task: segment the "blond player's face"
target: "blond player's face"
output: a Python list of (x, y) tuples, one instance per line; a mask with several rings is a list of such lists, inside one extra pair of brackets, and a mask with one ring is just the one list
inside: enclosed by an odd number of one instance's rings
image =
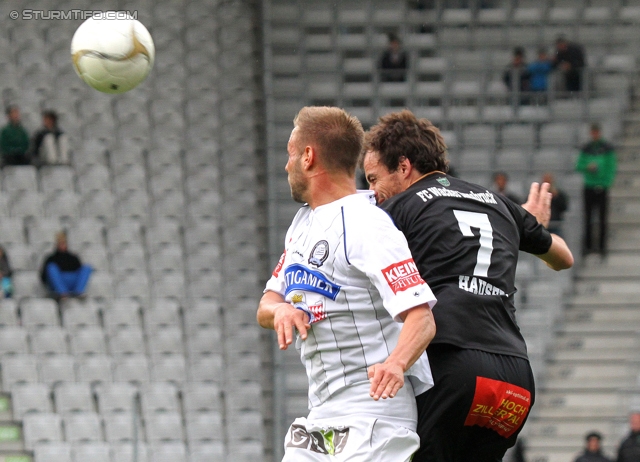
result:
[(369, 184), (370, 190), (374, 191), (377, 203), (380, 204), (404, 190), (399, 171), (391, 172), (379, 160), (379, 156), (376, 152), (368, 151), (365, 156), (363, 165), (366, 177)]
[(288, 174), (288, 180), (290, 187), (292, 197), (296, 202), (303, 203), (307, 202), (304, 197), (308, 187), (301, 165), (302, 152), (299, 147), (297, 141), (297, 127), (293, 129), (287, 146), (288, 156), (288, 160), (285, 169)]

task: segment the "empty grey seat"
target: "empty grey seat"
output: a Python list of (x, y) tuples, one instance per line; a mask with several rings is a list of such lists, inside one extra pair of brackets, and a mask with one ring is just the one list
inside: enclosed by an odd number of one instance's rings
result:
[[(25, 244), (11, 244), (7, 246), (7, 250), (13, 270), (22, 271), (32, 271), (37, 269), (36, 258), (36, 254), (32, 247)], [(37, 257), (40, 258), (40, 254)]]
[(89, 383), (62, 383), (57, 385), (54, 389), (54, 400), (57, 413), (64, 414), (71, 412), (94, 412), (94, 406), (93, 392)]
[(30, 334), (31, 346), (32, 353), (40, 355), (45, 354), (68, 354), (68, 345), (67, 347), (68, 338), (67, 331), (61, 327), (57, 326), (49, 326), (35, 331)]
[(531, 149), (535, 146), (536, 138), (535, 129), (533, 125), (528, 124), (526, 125), (508, 125), (502, 128), (502, 147), (517, 147)]
[(58, 326), (60, 325), (57, 305), (54, 300), (43, 298), (32, 298), (21, 302), (20, 306), (22, 325), (27, 328), (39, 328), (51, 326)]
[(33, 355), (20, 354), (20, 355), (3, 356), (2, 361), (2, 382), (4, 390), (10, 390), (15, 384), (34, 383), (38, 382), (38, 365), (37, 358)]
[(222, 405), (220, 387), (214, 383), (199, 383), (189, 382), (182, 388), (183, 404), (185, 413), (207, 412), (220, 411)]
[(206, 412), (186, 413), (186, 429), (187, 439), (190, 445), (195, 444), (222, 440), (221, 436), (223, 432), (223, 424), (221, 412), (211, 411)]
[(189, 462), (209, 462), (213, 460), (223, 460), (225, 456), (225, 444), (221, 441), (217, 441), (213, 442), (195, 442), (189, 445)]
[(76, 444), (72, 450), (73, 458), (74, 462), (84, 462), (88, 461), (95, 462), (111, 462), (110, 449), (109, 444), (102, 442), (82, 442), (82, 444)]
[(181, 327), (167, 327), (162, 329), (159, 329), (149, 335), (148, 340), (149, 350), (152, 355), (162, 354), (184, 354), (184, 345)]
[(147, 251), (151, 254), (156, 250), (168, 246), (175, 245), (181, 241), (181, 230), (179, 224), (172, 220), (158, 220), (154, 225), (150, 226), (146, 229), (146, 237)]
[(100, 190), (88, 195), (84, 195), (80, 207), (80, 216), (84, 218), (99, 218), (107, 222), (111, 222), (115, 217), (114, 201), (110, 191), (106, 190)]
[(155, 382), (170, 382), (180, 386), (187, 380), (187, 368), (185, 358), (183, 355), (177, 354), (163, 354), (152, 357), (151, 368), (151, 379)]
[(185, 327), (188, 335), (198, 329), (203, 328), (216, 327), (220, 326), (220, 305), (215, 301), (198, 300), (193, 303), (191, 307), (184, 312), (185, 320)]
[(25, 414), (23, 421), (23, 434), (26, 448), (32, 450), (37, 443), (62, 442), (62, 433), (61, 418), (58, 414), (48, 413)]
[(130, 382), (138, 384), (146, 383), (150, 382), (149, 362), (146, 356), (142, 354), (131, 355), (118, 357), (115, 362), (114, 369), (114, 380), (121, 382)]
[(495, 147), (497, 134), (494, 125), (467, 125), (463, 132), (463, 142), (466, 147), (485, 147), (490, 149)]
[(78, 357), (77, 374), (77, 379), (79, 382), (98, 383), (109, 383), (113, 381), (113, 365), (112, 360), (109, 356), (100, 354), (90, 355)]
[(491, 171), (493, 168), (493, 156), (491, 152), (487, 150), (475, 149), (471, 150), (465, 150), (460, 156), (459, 161), (455, 164), (464, 172)]
[(51, 393), (47, 385), (39, 383), (27, 383), (13, 386), (11, 390), (11, 397), (13, 416), (16, 420), (21, 420), (26, 413), (35, 412), (52, 412)]
[(133, 354), (145, 354), (145, 347), (143, 334), (140, 328), (129, 326), (131, 327), (116, 326), (109, 336), (109, 350), (112, 355)]
[(193, 357), (202, 355), (206, 355), (214, 353), (220, 353), (222, 348), (222, 341), (220, 329), (217, 327), (209, 327), (207, 328), (202, 328), (192, 331), (187, 338), (187, 345), (189, 356)]
[(105, 337), (103, 330), (99, 327), (86, 327), (74, 331), (70, 337), (71, 343), (71, 350), (73, 354), (77, 356), (82, 355), (99, 355), (106, 354), (107, 351)]
[(134, 398), (137, 392), (137, 387), (127, 382), (118, 382), (114, 383), (103, 383), (95, 387), (96, 392), (99, 412), (103, 415), (111, 413), (124, 413), (131, 418), (130, 412), (133, 408)]
[(8, 326), (0, 329), (0, 354), (4, 355), (9, 354), (26, 354), (28, 351), (28, 334), (25, 328), (14, 326), (16, 327)]
[[(0, 301), (0, 328), (13, 327), (17, 326), (19, 322), (18, 320), (17, 305), (16, 301), (12, 299), (4, 299)], [(0, 354), (4, 353), (0, 349)], [(0, 332), (2, 332), (1, 328)]]
[(171, 327), (180, 327), (181, 323), (180, 310), (180, 306), (176, 300), (166, 299), (156, 299), (151, 308), (144, 310), (144, 319), (145, 331), (148, 333), (152, 333), (160, 329)]
[(70, 226), (67, 233), (69, 242), (74, 246), (80, 247), (84, 247), (87, 245), (99, 245), (104, 246), (104, 225), (102, 221), (96, 218), (77, 218)]
[(213, 355), (190, 357), (188, 368), (188, 373), (189, 381), (194, 382), (201, 382), (218, 383), (222, 381), (223, 375), (223, 359), (221, 355), (217, 354), (211, 354)]
[(0, 233), (2, 236), (2, 244), (10, 247), (13, 244), (25, 244), (26, 242), (23, 221), (21, 218), (14, 218), (4, 217), (0, 222)]
[(110, 301), (113, 297), (113, 282), (109, 273), (103, 271), (99, 271), (92, 274), (87, 292), (92, 299), (104, 301)]
[(9, 193), (23, 192), (30, 191), (34, 192), (38, 190), (36, 167), (28, 165), (29, 166), (8, 166), (3, 169), (3, 176), (2, 180), (3, 190)]
[(132, 417), (129, 413), (123, 412), (117, 413), (107, 413), (102, 416), (104, 422), (105, 438), (109, 443), (113, 443), (132, 442), (134, 437), (134, 430)]
[(62, 318), (64, 327), (71, 330), (90, 328), (99, 326), (98, 307), (92, 300), (67, 299), (62, 306)]
[(75, 180), (74, 173), (71, 167), (65, 166), (45, 166), (40, 169), (40, 181), (42, 192), (46, 194), (51, 194), (64, 191), (74, 192)]
[(145, 415), (161, 412), (180, 412), (180, 405), (178, 399), (178, 393), (175, 386), (167, 383), (150, 383), (142, 386), (140, 391), (141, 397), (142, 410)]
[(64, 442), (55, 442), (47, 441), (35, 445), (34, 454), (34, 462), (72, 462), (71, 453), (71, 444)]
[(105, 191), (110, 192), (111, 188), (111, 180), (108, 168), (103, 165), (92, 165), (91, 167), (83, 171), (82, 175), (79, 175), (78, 180), (78, 186), (81, 194), (86, 195), (93, 193)]
[(143, 246), (136, 244), (131, 244), (126, 247), (118, 249), (117, 251), (112, 251), (111, 260), (111, 265), (116, 276), (120, 276), (125, 275), (130, 272), (142, 272), (146, 271), (146, 257)]
[(40, 193), (33, 191), (26, 191), (17, 193), (17, 195), (11, 198), (9, 202), (9, 213), (11, 217), (35, 219), (40, 218), (44, 216), (43, 201), (43, 197)]
[(75, 412), (63, 416), (63, 422), (65, 433), (65, 440), (71, 443), (83, 443), (103, 441), (101, 421), (99, 415), (93, 412)]
[(39, 360), (39, 377), (41, 382), (51, 385), (61, 382), (76, 382), (76, 377), (75, 368), (76, 368), (74, 355), (55, 355), (53, 356), (41, 357)]
[(527, 172), (529, 167), (529, 159), (530, 155), (529, 152), (522, 149), (507, 149), (500, 152), (496, 157), (496, 165), (498, 169), (509, 172), (515, 172), (520, 171)]
[(540, 142), (541, 146), (571, 146), (575, 145), (577, 140), (576, 133), (576, 128), (574, 124), (554, 123), (549, 123), (542, 126), (540, 133)]
[(138, 442), (137, 447), (137, 458), (135, 461), (133, 456), (134, 450), (133, 445), (130, 443), (111, 444), (112, 453), (112, 460), (120, 462), (149, 462), (149, 450), (147, 445), (142, 442)]
[(149, 282), (146, 272), (137, 271), (121, 276), (114, 285), (119, 297), (125, 298), (129, 298), (138, 302), (144, 306), (148, 306), (150, 297)]
[(181, 303), (185, 298), (185, 278), (183, 273), (175, 271), (157, 275), (157, 276), (153, 284), (153, 294), (154, 298), (164, 298), (173, 299)]
[(152, 444), (159, 442), (182, 442), (184, 439), (184, 433), (182, 423), (182, 417), (179, 412), (168, 412), (164, 413), (152, 413), (144, 415), (147, 440)]

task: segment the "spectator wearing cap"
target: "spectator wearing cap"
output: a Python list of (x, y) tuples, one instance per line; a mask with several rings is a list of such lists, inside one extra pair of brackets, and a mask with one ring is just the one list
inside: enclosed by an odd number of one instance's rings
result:
[(584, 452), (579, 456), (575, 460), (575, 462), (613, 462), (608, 457), (604, 456), (601, 449), (601, 445), (602, 435), (598, 432), (591, 432), (586, 435), (585, 439), (586, 443)]

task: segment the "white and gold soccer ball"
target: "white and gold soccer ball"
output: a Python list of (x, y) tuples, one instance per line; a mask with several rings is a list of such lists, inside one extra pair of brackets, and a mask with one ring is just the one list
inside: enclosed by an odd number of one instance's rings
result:
[(145, 80), (153, 65), (155, 54), (155, 50), (152, 38), (147, 29), (140, 22), (128, 15), (120, 12), (105, 12), (98, 16), (91, 17), (79, 26), (73, 37), (71, 44), (71, 54), (74, 67), (81, 79), (94, 89), (107, 93), (122, 93), (132, 89)]

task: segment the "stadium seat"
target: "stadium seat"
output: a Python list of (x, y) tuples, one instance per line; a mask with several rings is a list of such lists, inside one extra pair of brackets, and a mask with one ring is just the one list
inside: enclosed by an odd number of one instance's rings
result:
[(220, 326), (220, 307), (218, 303), (214, 301), (207, 301), (201, 300), (195, 302), (191, 307), (184, 312), (185, 322), (185, 328), (189, 337), (196, 329), (216, 327)]
[(93, 355), (86, 355), (78, 358), (77, 379), (80, 382), (85, 382), (93, 384), (100, 383), (109, 383), (113, 381), (113, 365), (111, 357), (101, 354), (95, 354)]
[(202, 328), (191, 331), (187, 339), (187, 347), (190, 357), (194, 357), (203, 355), (207, 355), (221, 352), (222, 346), (220, 329), (217, 327)]
[(50, 385), (54, 385), (61, 382), (76, 382), (76, 372), (75, 374), (76, 365), (74, 356), (61, 354), (59, 355), (41, 357), (38, 362), (39, 368), (39, 376), (40, 382)]
[[(7, 327), (15, 327), (19, 324), (17, 309), (17, 304), (15, 300), (11, 299), (0, 300), (0, 332)], [(0, 355), (4, 352), (0, 351)], [(0, 336), (1, 339), (1, 333)]]
[(78, 187), (81, 194), (85, 195), (100, 191), (111, 191), (111, 181), (108, 168), (105, 165), (97, 164), (89, 166), (78, 178)]
[(172, 246), (181, 242), (181, 228), (179, 224), (172, 220), (157, 219), (152, 225), (146, 228), (146, 240), (147, 250), (150, 255), (156, 250), (160, 249), (167, 246)]
[(98, 407), (100, 414), (104, 415), (112, 413), (123, 413), (131, 418), (131, 414), (134, 404), (134, 398), (138, 392), (136, 386), (126, 382), (117, 382), (115, 383), (104, 383), (96, 386), (95, 390), (97, 395)]
[(33, 450), (35, 446), (41, 443), (58, 442), (62, 441), (62, 431), (61, 418), (58, 414), (50, 413), (25, 414), (23, 421), (23, 433), (26, 449)]
[(75, 189), (75, 180), (74, 173), (71, 167), (65, 166), (45, 166), (40, 169), (40, 183), (42, 192), (47, 195), (54, 194), (61, 192), (73, 192)]
[(144, 306), (148, 306), (150, 299), (149, 284), (149, 280), (146, 272), (137, 271), (128, 273), (119, 277), (114, 284), (116, 292), (119, 297), (132, 299)]
[(0, 232), (2, 236), (2, 244), (9, 247), (13, 244), (25, 244), (26, 242), (23, 221), (21, 218), (14, 218), (4, 217), (0, 222)]
[(13, 194), (21, 192), (34, 192), (38, 191), (37, 172), (35, 167), (28, 165), (30, 166), (8, 166), (3, 169), (2, 182), (3, 190), (10, 194)]
[(115, 360), (114, 371), (114, 379), (119, 382), (129, 382), (137, 384), (142, 384), (150, 382), (149, 362), (146, 356), (142, 354), (133, 354), (119, 357)]
[(214, 355), (191, 357), (190, 358), (188, 366), (188, 377), (190, 382), (221, 383), (223, 376), (223, 369), (224, 369), (222, 356), (218, 354), (214, 354)]
[(118, 413), (111, 413), (103, 414), (102, 417), (104, 422), (105, 440), (110, 443), (115, 443), (132, 442), (134, 437), (133, 417), (128, 413), (120, 412)]
[(107, 230), (107, 240), (109, 248), (113, 253), (120, 249), (128, 247), (132, 245), (142, 245), (141, 225), (138, 222), (130, 220), (124, 220), (126, 221), (121, 221)]
[(24, 354), (28, 353), (28, 335), (27, 330), (22, 327), (16, 326), (7, 326), (0, 329), (0, 355), (6, 356), (8, 354)]
[(145, 331), (149, 334), (168, 327), (181, 327), (180, 306), (175, 300), (165, 299), (157, 299), (150, 308), (144, 311), (144, 321)]
[(68, 353), (68, 335), (66, 330), (58, 326), (49, 326), (33, 331), (30, 335), (32, 353), (39, 355), (66, 354)]
[(79, 208), (80, 198), (75, 192), (69, 191), (62, 191), (46, 198), (44, 202), (44, 208), (46, 217), (70, 220), (77, 216)]
[(145, 354), (145, 347), (143, 334), (140, 328), (132, 325), (126, 326), (115, 324), (109, 326), (110, 331), (109, 340), (109, 350), (112, 355), (135, 354)]
[(34, 454), (34, 462), (73, 462), (71, 456), (71, 444), (64, 442), (49, 442), (51, 441), (38, 444), (35, 445)]
[(88, 195), (83, 195), (83, 199), (80, 206), (80, 216), (84, 218), (98, 218), (106, 222), (111, 222), (115, 217), (114, 201), (110, 191), (106, 190), (100, 190)]
[(222, 436), (224, 429), (222, 416), (220, 412), (212, 411), (207, 412), (186, 413), (186, 434), (189, 445), (206, 443), (223, 440)]
[(76, 412), (67, 414), (63, 418), (63, 422), (65, 433), (65, 440), (73, 444), (78, 443), (89, 443), (103, 441), (101, 421), (99, 415), (93, 412)]
[(11, 197), (9, 204), (9, 213), (11, 217), (20, 218), (30, 218), (28, 219), (40, 218), (44, 216), (43, 197), (40, 193), (33, 191), (23, 191), (15, 194), (18, 195)]
[(54, 400), (56, 408), (56, 412), (63, 414), (79, 412), (94, 412), (94, 401), (92, 389), (89, 383), (84, 382), (82, 383), (62, 383), (57, 385), (54, 389)]
[(75, 356), (86, 355), (99, 355), (106, 354), (107, 350), (104, 332), (100, 327), (93, 326), (91, 327), (86, 327), (74, 330), (73, 335), (71, 335), (71, 350)]
[(58, 311), (58, 307), (55, 301), (51, 299), (39, 298), (32, 298), (30, 299), (24, 300), (20, 303), (21, 321), (23, 326), (28, 329), (34, 329), (53, 326), (59, 326), (60, 323)]
[(146, 255), (143, 247), (138, 244), (133, 244), (122, 247), (117, 251), (111, 253), (111, 265), (113, 269), (113, 272), (116, 277), (126, 277), (126, 273), (141, 272), (146, 271)]
[(39, 383), (26, 383), (17, 385), (11, 387), (11, 396), (13, 417), (21, 421), (25, 414), (32, 413), (53, 412), (53, 408), (51, 400), (51, 392), (47, 385)]
[(165, 354), (152, 357), (151, 368), (151, 379), (155, 382), (171, 382), (181, 387), (187, 380), (187, 367), (185, 359), (183, 355), (175, 354)]
[(159, 329), (155, 332), (150, 334), (148, 338), (148, 342), (149, 350), (152, 355), (167, 354), (184, 354), (184, 347), (181, 327), (168, 327), (163, 329)]
[(73, 458), (74, 462), (83, 462), (87, 461), (96, 462), (111, 462), (110, 449), (109, 443), (95, 442), (88, 443), (84, 442), (81, 444), (76, 444), (72, 449)]
[(175, 386), (167, 383), (150, 383), (142, 386), (140, 391), (141, 397), (142, 411), (144, 415), (149, 415), (155, 413), (180, 412), (180, 405), (178, 399), (178, 392)]
[[(138, 442), (137, 447), (134, 449), (133, 445), (132, 443), (126, 442), (128, 443), (114, 444), (111, 445), (112, 455), (112, 460), (120, 462), (150, 462), (149, 450), (147, 445), (142, 442)], [(137, 456), (134, 460), (134, 450), (136, 451)]]

